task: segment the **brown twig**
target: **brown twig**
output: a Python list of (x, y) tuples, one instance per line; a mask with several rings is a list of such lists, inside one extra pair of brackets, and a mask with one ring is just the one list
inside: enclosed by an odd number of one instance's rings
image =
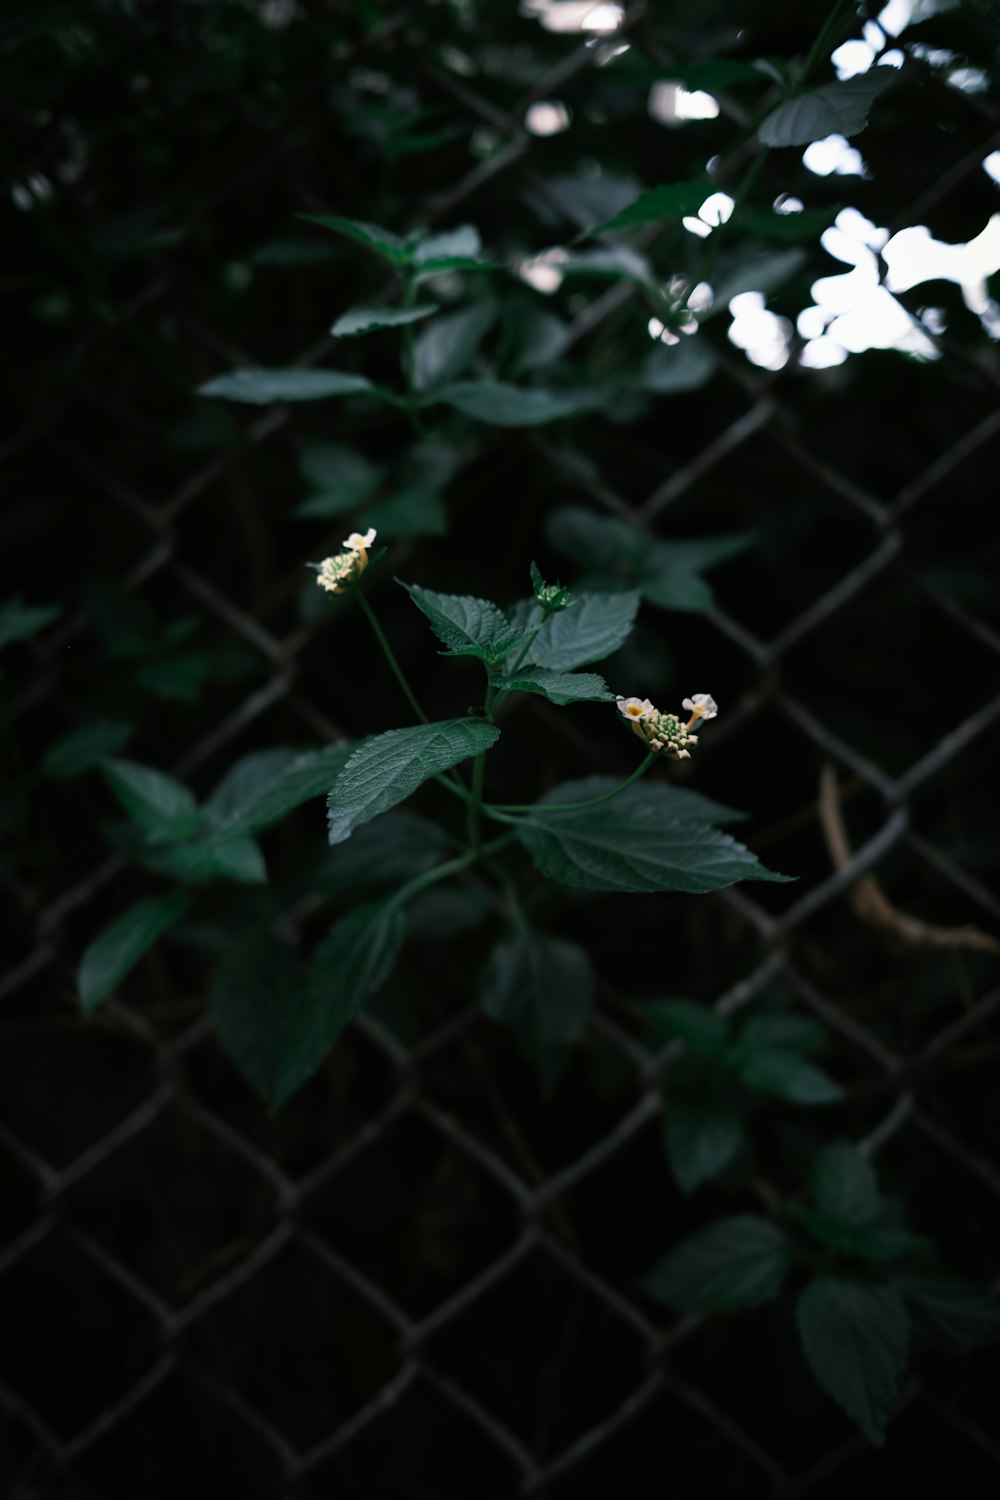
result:
[[(931, 925), (910, 914), (900, 911), (892, 905), (873, 876), (863, 874), (849, 890), (850, 903), (859, 918), (906, 946), (917, 948), (966, 948), (1000, 955), (1000, 940), (974, 926), (947, 928)], [(834, 767), (827, 761), (821, 770), (818, 804), (819, 817), (833, 864), (839, 871), (851, 862), (852, 852), (841, 815), (839, 791)]]

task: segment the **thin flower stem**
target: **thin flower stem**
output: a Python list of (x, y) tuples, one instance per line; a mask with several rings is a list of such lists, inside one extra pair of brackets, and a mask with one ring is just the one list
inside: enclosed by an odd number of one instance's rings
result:
[(509, 844), (517, 835), (507, 834), (476, 850), (469, 850), (453, 859), (440, 864), (433, 869), (417, 877), (399, 889), (391, 899), (391, 906), (402, 906), (426, 888), (463, 871), (480, 860), (489, 861), (493, 855)]
[(409, 703), (421, 722), (426, 724), (430, 722), (416, 698), (376, 617), (361, 587), (358, 587), (355, 592), (361, 607), (370, 625), (394, 675)]
[[(623, 782), (609, 791), (594, 798), (571, 803), (547, 805), (544, 810), (546, 816), (557, 813), (581, 810), (607, 802), (617, 797), (640, 779), (652, 765), (656, 757), (651, 751), (633, 773)], [(533, 804), (506, 804), (496, 805), (486, 804), (483, 809), (484, 813), (501, 821), (521, 821), (505, 816), (513, 813), (538, 811), (538, 803)]]
[[(354, 592), (392, 671), (409, 703), (420, 721), (426, 725), (430, 722), (416, 698), (374, 613), (362, 587), (358, 585)], [(468, 802), (470, 795), (456, 773), (446, 773), (433, 778), (454, 794)]]

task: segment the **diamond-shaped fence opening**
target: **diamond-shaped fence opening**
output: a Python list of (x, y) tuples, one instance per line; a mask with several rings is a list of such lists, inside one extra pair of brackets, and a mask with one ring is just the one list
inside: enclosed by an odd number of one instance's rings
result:
[[(686, 993), (734, 1015), (751, 1002), (811, 1014), (827, 1028), (844, 1133), (863, 1140), (920, 1231), (935, 1227), (946, 1262), (981, 1279), (993, 1275), (1000, 1177), (993, 1163), (998, 897), (991, 883), (1000, 639), (996, 598), (968, 553), (988, 508), (999, 426), (991, 351), (947, 343), (938, 369), (879, 352), (819, 378), (753, 370), (709, 329), (715, 378), (632, 421), (611, 410), (600, 469), (583, 466), (564, 438), (487, 428), (446, 491), (450, 539), (415, 558), (419, 582), (466, 591), (468, 558), (513, 581), (559, 505), (587, 503), (662, 538), (752, 532), (752, 543), (709, 572), (717, 604), (701, 614), (650, 610), (607, 676), (678, 696), (705, 662), (728, 710), (701, 747), (714, 789), (746, 787), (747, 842), (796, 886), (744, 886), (709, 897), (567, 903), (559, 932), (586, 945), (602, 978), (599, 1013), (554, 1100), (543, 1100), (521, 1055), (474, 1006), (484, 909), (473, 887), (413, 912), (415, 966), (383, 990), (289, 1111), (266, 1119), (203, 1022), (203, 955), (219, 945), (209, 920), (142, 963), (86, 1031), (75, 1018), (75, 961), (91, 935), (130, 899), (135, 876), (99, 783), (50, 780), (41, 816), (12, 828), (25, 878), (11, 894), (16, 934), (1, 978), (3, 1119), (0, 1400), (10, 1419), (0, 1458), (18, 1500), (80, 1486), (108, 1496), (224, 1492), (297, 1499), (394, 1494), (402, 1471), (413, 1496), (542, 1494), (651, 1493), (830, 1497), (872, 1476), (870, 1450), (803, 1372), (791, 1310), (716, 1321), (672, 1315), (642, 1292), (642, 1277), (666, 1246), (733, 1202), (724, 1184), (683, 1195), (665, 1165), (661, 1108), (677, 1085), (677, 1050), (643, 1036), (635, 1000)], [(62, 617), (39, 639), (10, 647), (11, 724), (34, 756), (109, 702), (128, 702), (126, 755), (176, 770), (204, 797), (237, 754), (367, 732), (367, 707), (331, 666), (332, 647), (369, 669), (363, 626), (342, 607), (321, 612), (299, 566), (306, 543), (321, 557), (343, 534), (293, 513), (306, 494), (302, 449), (341, 431), (324, 408), (240, 410), (190, 400), (191, 387), (234, 364), (317, 363), (330, 350), (323, 327), (376, 284), (341, 242), (314, 239), (295, 214), (363, 203), (373, 162), (432, 226), (470, 218), (518, 255), (593, 222), (569, 189), (571, 133), (532, 137), (528, 106), (558, 99), (596, 154), (614, 137), (660, 142), (637, 84), (622, 88), (600, 29), (565, 39), (554, 6), (525, 6), (503, 37), (439, 16), (267, 3), (226, 15), (181, 6), (169, 22), (96, 11), (86, 30), (52, 33), (71, 70), (96, 47), (90, 97), (68, 90), (27, 131), (24, 168), (57, 179), (72, 210), (77, 247), (22, 198), (12, 226), (53, 289), (19, 298), (14, 333), (30, 332), (43, 379), (8, 450), (15, 540), (68, 599)], [(985, 1350), (962, 1367), (923, 1356), (892, 1427), (880, 1479), (994, 1486), (1000, 1459), (988, 1400), (997, 1354)], [(953, 156), (951, 126), (884, 162), (885, 137), (862, 137), (900, 225), (982, 194), (980, 162), (996, 145), (994, 105), (972, 95)], [(565, 346), (599, 361), (648, 340), (636, 286), (576, 283)], [(542, 780), (619, 768), (609, 744), (533, 702), (517, 711)], [(828, 1127), (776, 1106), (755, 1136), (757, 1185), (803, 1180)], [(673, 67), (639, 3), (622, 20), (643, 86)], [(387, 625), (408, 668), (433, 653), (400, 595), (376, 582)], [(350, 402), (339, 417), (364, 452), (389, 452), (394, 413)], [(215, 89), (206, 69), (227, 22), (239, 37), (237, 76)], [(287, 937), (314, 931), (303, 872), (290, 871)], [(431, 712), (482, 690), (449, 663)], [(494, 774), (520, 796), (525, 763), (504, 747)], [(415, 109), (439, 156), (400, 146)], [(150, 219), (133, 210), (137, 180), (162, 195)], [(388, 342), (365, 371), (396, 379)], [(281, 835), (267, 849), (284, 876)]]

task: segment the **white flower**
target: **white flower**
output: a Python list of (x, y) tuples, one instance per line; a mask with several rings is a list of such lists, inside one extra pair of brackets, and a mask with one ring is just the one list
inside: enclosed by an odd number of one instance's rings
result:
[(336, 594), (344, 593), (360, 576), (368, 564), (368, 550), (377, 535), (374, 528), (369, 528), (366, 534), (352, 533), (342, 544), (346, 551), (324, 560), (320, 567), (316, 581), (321, 588)]
[(718, 711), (716, 703), (710, 694), (698, 693), (689, 698), (685, 698), (682, 704), (683, 708), (691, 713), (692, 717), (689, 723), (688, 728), (700, 719), (712, 719), (716, 717)]
[(618, 711), (626, 718), (632, 721), (640, 720), (655, 712), (654, 707), (649, 699), (642, 700), (636, 697), (623, 698), (620, 694), (616, 700)]

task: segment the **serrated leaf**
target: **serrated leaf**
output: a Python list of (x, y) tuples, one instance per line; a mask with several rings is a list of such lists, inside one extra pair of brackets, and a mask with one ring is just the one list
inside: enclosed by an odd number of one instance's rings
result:
[(135, 732), (135, 726), (124, 721), (100, 720), (83, 726), (57, 741), (49, 750), (42, 763), (42, 773), (54, 779), (69, 779), (85, 773), (122, 748)]
[(630, 204), (614, 216), (583, 232), (578, 238), (582, 240), (597, 234), (666, 221), (679, 222), (683, 217), (696, 214), (709, 195), (717, 189), (708, 178), (661, 185), (643, 192)]
[(712, 1060), (721, 1056), (728, 1047), (732, 1028), (730, 1021), (708, 1004), (682, 999), (649, 1001), (642, 1006), (643, 1031), (648, 1043), (658, 1048), (670, 1040), (681, 1040), (691, 1055)]
[(547, 1087), (556, 1081), (567, 1055), (584, 1030), (594, 1003), (596, 984), (587, 954), (573, 943), (530, 929), (510, 933), (496, 944), (486, 964), (480, 994), (482, 1006), (489, 1016), (510, 1026)]
[(329, 747), (319, 751), (300, 755), (286, 765), (270, 780), (262, 781), (248, 791), (245, 800), (240, 803), (216, 826), (215, 841), (225, 842), (261, 831), (307, 801), (327, 793), (341, 771), (358, 747), (358, 741)]
[(153, 768), (125, 759), (110, 759), (103, 763), (102, 769), (111, 789), (131, 819), (147, 836), (151, 842), (170, 842), (192, 837), (198, 832), (200, 821), (196, 800), (188, 788), (174, 778)]
[(379, 331), (408, 325), (434, 315), (439, 309), (435, 303), (405, 307), (384, 307), (357, 305), (351, 308), (336, 320), (329, 331), (334, 336), (344, 338), (356, 337)]
[(710, 318), (727, 311), (730, 302), (737, 295), (752, 291), (767, 294), (777, 290), (808, 262), (808, 254), (803, 248), (797, 248), (759, 253), (742, 250), (737, 255), (721, 258), (716, 274), (712, 307), (705, 317)]
[(505, 691), (524, 691), (542, 696), (552, 703), (562, 706), (577, 702), (614, 702), (614, 697), (603, 678), (597, 674), (553, 671), (542, 667), (524, 665), (510, 675), (490, 674), (489, 684)]
[(332, 215), (304, 215), (298, 216), (307, 222), (313, 223), (365, 245), (397, 266), (407, 264), (411, 258), (411, 248), (408, 242), (391, 232), (377, 225)]
[[(633, 627), (640, 600), (638, 592), (626, 591), (613, 594), (574, 594), (572, 602), (566, 609), (551, 615), (542, 625), (526, 657), (526, 663), (559, 672), (565, 672), (600, 661), (613, 653), (627, 638)], [(534, 618), (540, 618), (540, 609)]]
[(175, 891), (163, 896), (150, 898), (128, 909), (102, 930), (86, 949), (81, 962), (78, 980), (80, 1002), (86, 1015), (90, 1015), (98, 1004), (111, 993), (151, 947), (178, 921), (188, 908), (189, 900), (185, 892)]
[[(665, 783), (656, 784), (648, 782), (631, 787), (623, 796), (629, 796), (632, 813), (641, 817), (647, 809), (651, 817), (658, 820), (668, 818), (695, 824), (721, 825), (743, 820), (746, 815), (690, 789)], [(621, 784), (615, 777), (591, 776), (558, 784), (532, 806), (532, 817), (561, 821), (571, 814), (563, 809), (565, 804), (601, 796)], [(613, 799), (609, 805), (614, 806), (619, 799)]]
[(879, 1212), (881, 1199), (874, 1170), (869, 1159), (846, 1141), (837, 1141), (825, 1148), (815, 1162), (810, 1177), (811, 1193), (816, 1206), (833, 1220), (845, 1225), (858, 1225), (871, 1222)]
[(413, 357), (414, 384), (419, 392), (426, 392), (445, 382), (454, 380), (466, 367), (499, 314), (495, 301), (480, 301), (440, 317), (419, 332), (414, 342)]
[(334, 845), (350, 837), (353, 829), (408, 798), (425, 780), (489, 749), (499, 737), (499, 729), (484, 720), (456, 719), (390, 731), (370, 738), (354, 752), (338, 776), (328, 798), (328, 820), (329, 842)]
[(399, 581), (413, 601), (429, 620), (435, 633), (452, 655), (472, 655), (490, 663), (502, 659), (521, 638), (521, 631), (509, 622), (496, 605), (488, 601), (468, 596), (442, 594)]
[(755, 1306), (770, 1299), (780, 1290), (791, 1263), (791, 1246), (782, 1231), (768, 1220), (750, 1214), (723, 1219), (684, 1240), (657, 1265), (643, 1283), (647, 1292), (667, 1305), (683, 1311), (698, 1312), (722, 1311)]
[(275, 1108), (284, 1102), (322, 1063), (343, 1030), (369, 996), (385, 981), (397, 958), (406, 930), (405, 915), (397, 902), (391, 900), (358, 907), (337, 922), (314, 955), (307, 972), (305, 1004), (283, 1050), (273, 1098)]
[(814, 1375), (828, 1395), (845, 1411), (875, 1446), (883, 1446), (885, 1424), (898, 1400), (900, 1380), (907, 1361), (910, 1321), (901, 1296), (894, 1288), (832, 1276), (815, 1277), (798, 1299), (797, 1319), (803, 1350)]
[(1000, 1301), (990, 1294), (959, 1278), (938, 1271), (897, 1267), (891, 1273), (892, 1282), (910, 1304), (918, 1327), (937, 1343), (958, 1352), (967, 1352), (1000, 1338)]
[(752, 1089), (803, 1105), (817, 1105), (836, 1101), (844, 1095), (842, 1089), (824, 1073), (795, 1052), (757, 1045), (748, 1045), (745, 1040), (736, 1064), (740, 1078)]
[(310, 401), (362, 393), (379, 394), (368, 377), (339, 371), (301, 368), (274, 369), (244, 368), (216, 377), (198, 388), (197, 395), (229, 399), (246, 404), (265, 405), (280, 402)]
[(875, 99), (896, 80), (895, 70), (890, 68), (872, 68), (869, 72), (812, 90), (779, 106), (766, 117), (758, 128), (758, 139), (768, 147), (787, 147), (808, 144), (836, 133), (847, 137), (861, 133), (867, 124), (870, 110)]
[(20, 594), (0, 604), (0, 650), (13, 641), (30, 638), (52, 623), (61, 614), (61, 606), (28, 606)]
[(684, 1097), (671, 1092), (665, 1104), (664, 1140), (670, 1166), (683, 1193), (691, 1193), (702, 1183), (719, 1175), (736, 1159), (745, 1143), (744, 1122), (736, 1101), (730, 1098)]
[(498, 381), (483, 380), (452, 383), (435, 392), (435, 399), (453, 407), (469, 417), (491, 425), (506, 427), (525, 427), (547, 424), (591, 410), (603, 403), (603, 393), (592, 389), (570, 391), (519, 387)]
[(586, 809), (558, 814), (559, 803), (577, 800), (578, 785), (567, 782), (540, 800), (516, 831), (540, 873), (563, 884), (590, 890), (648, 892), (675, 890), (696, 893), (719, 889), (742, 879), (784, 881), (790, 878), (765, 869), (749, 851), (718, 829), (678, 819), (671, 810), (671, 797), (657, 797), (658, 788), (632, 788), (610, 802)]

